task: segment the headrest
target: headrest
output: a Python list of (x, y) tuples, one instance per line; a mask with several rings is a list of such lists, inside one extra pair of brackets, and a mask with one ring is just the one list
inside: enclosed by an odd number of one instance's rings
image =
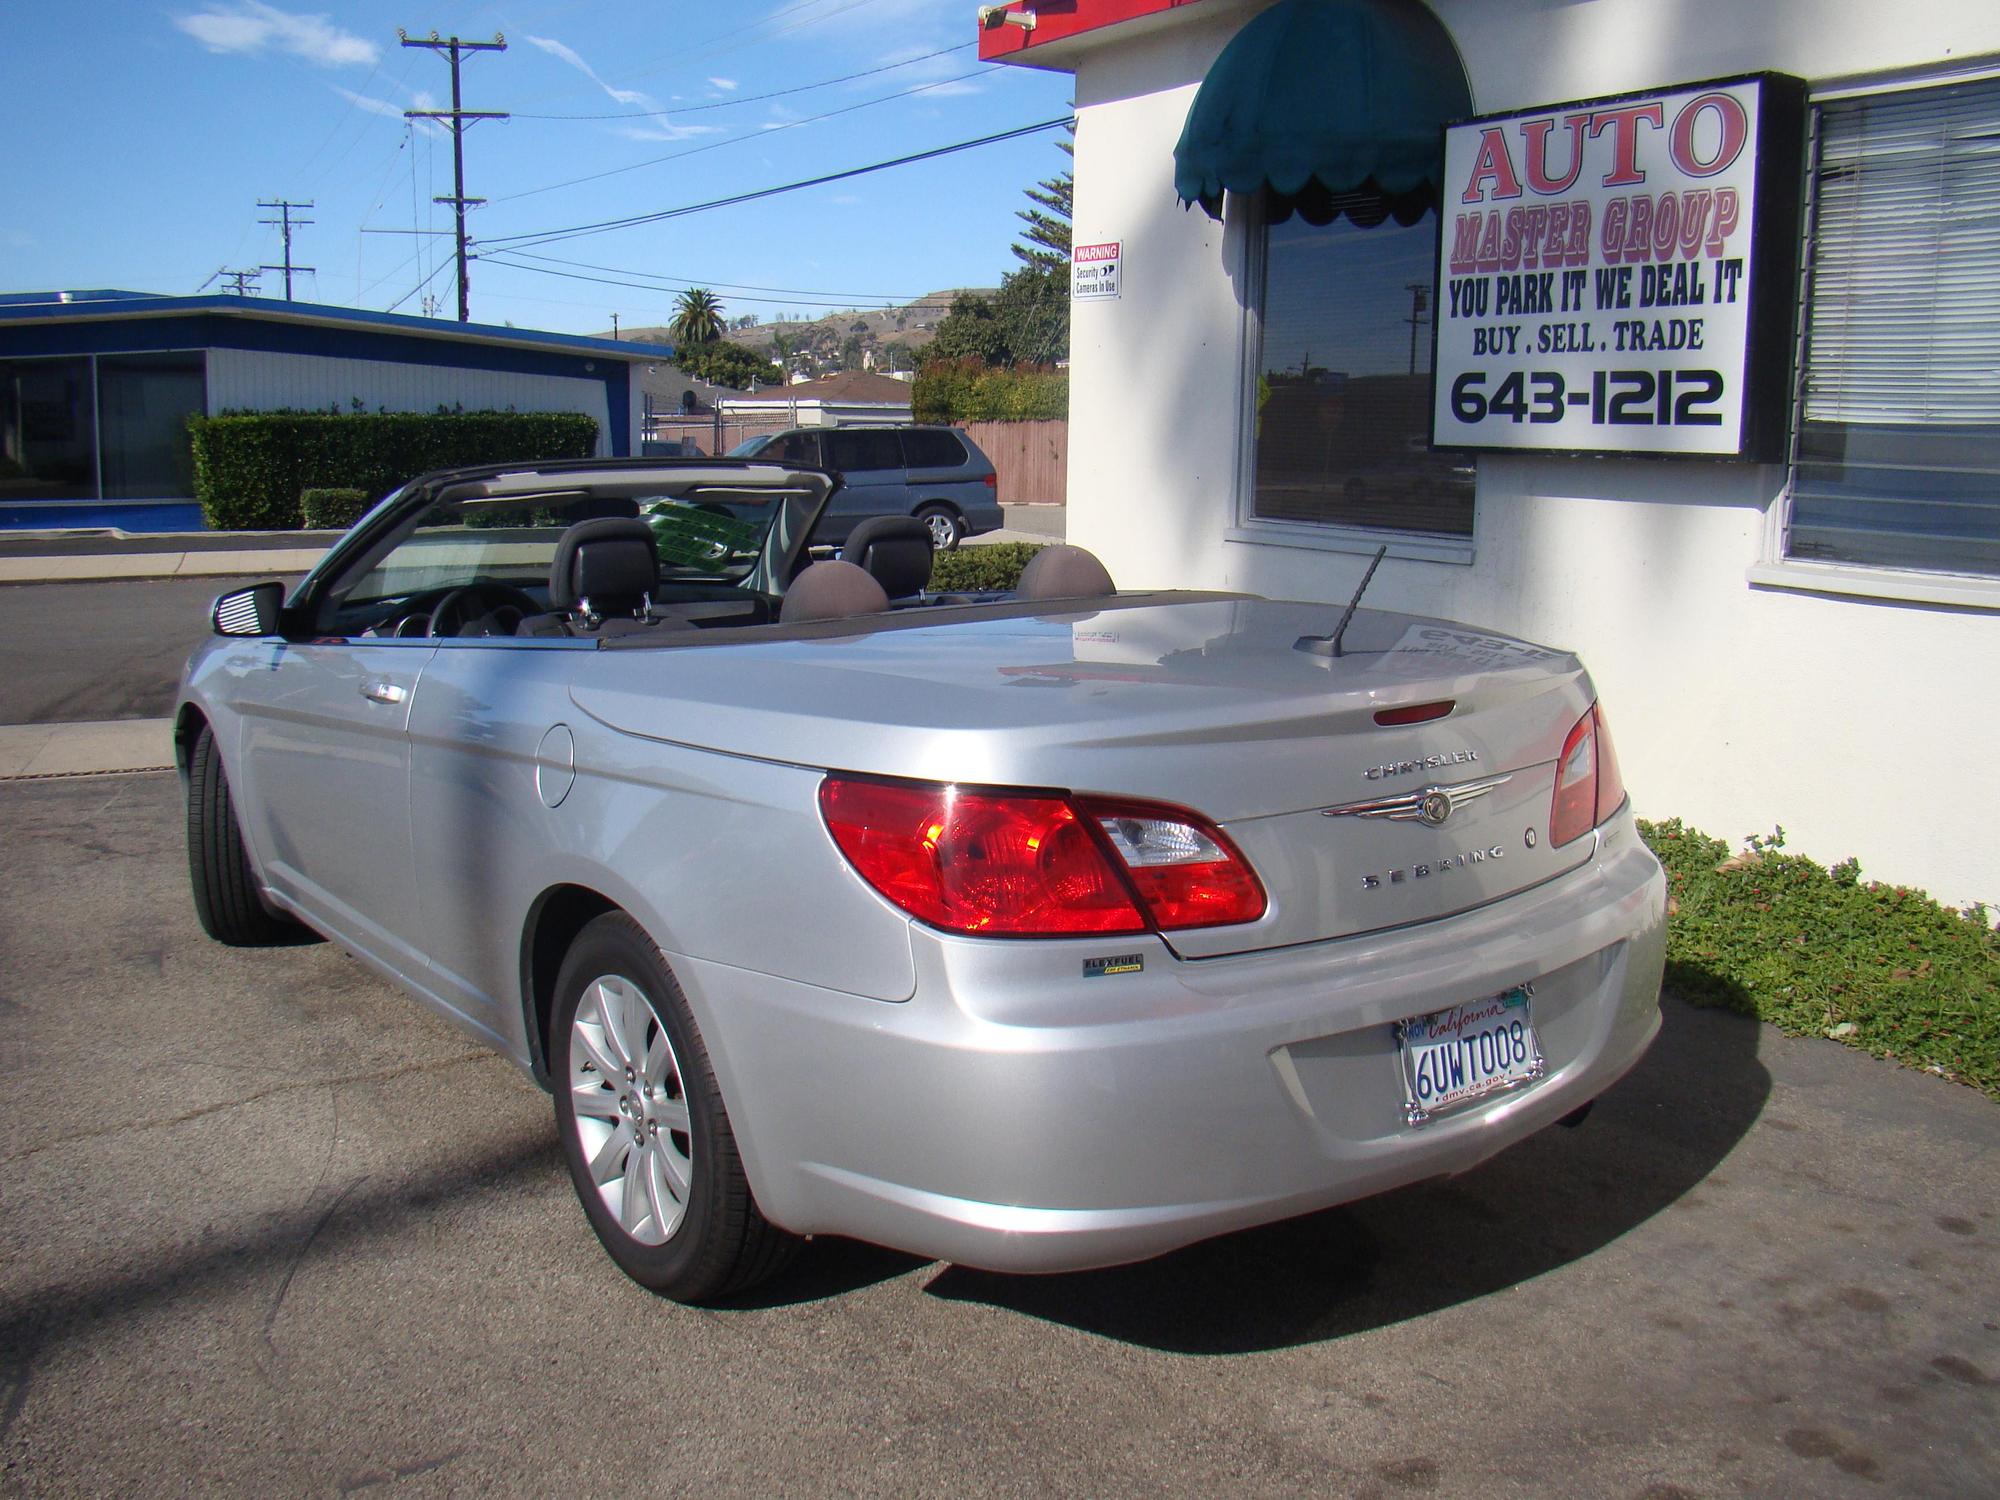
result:
[(1015, 598), (1028, 600), (1077, 598), (1114, 594), (1116, 588), (1107, 570), (1095, 555), (1081, 547), (1062, 544), (1045, 547), (1032, 558), (1025, 567), (1015, 590)]
[(587, 598), (597, 613), (628, 613), (657, 588), (659, 563), (654, 535), (646, 522), (635, 518), (604, 518), (578, 522), (565, 529), (552, 560), (550, 576), (550, 609), (571, 612)]
[(932, 569), (932, 545), (928, 527), (923, 522), (908, 516), (877, 516), (864, 520), (853, 528), (841, 550), (841, 559), (859, 565), (880, 583), (889, 599), (902, 598), (918, 594), (928, 586)]
[(798, 575), (784, 596), (779, 617), (781, 623), (813, 621), (886, 611), (890, 605), (882, 584), (861, 568), (844, 560), (814, 563)]

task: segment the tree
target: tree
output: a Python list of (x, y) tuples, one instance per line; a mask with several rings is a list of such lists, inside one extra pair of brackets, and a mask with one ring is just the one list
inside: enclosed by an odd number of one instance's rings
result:
[[(1027, 268), (1045, 271), (1061, 270), (1067, 273), (1072, 241), (1073, 172), (1066, 170), (1052, 178), (1043, 180), (1023, 193), (1039, 207), (1017, 211), (1017, 216), (1028, 226), (1022, 234), (1028, 245), (1017, 242), (1010, 247), (1013, 254)], [(1066, 156), (1073, 157), (1073, 142), (1065, 140), (1056, 143)]]
[(1006, 275), (992, 308), (1004, 342), (1017, 364), (1052, 365), (1068, 358), (1070, 318), (1070, 274), (1066, 263), (1052, 266), (1024, 266)]
[(733, 343), (712, 341), (679, 347), (674, 363), (683, 371), (713, 384), (738, 389), (748, 389), (753, 381), (765, 385), (783, 384), (783, 372), (755, 351)]
[(949, 313), (939, 324), (935, 336), (926, 353), (926, 357), (948, 359), (975, 358), (989, 365), (1010, 363), (1013, 356), (992, 304), (977, 295), (961, 291), (953, 300)]
[(668, 328), (677, 344), (692, 345), (711, 343), (720, 338), (724, 330), (720, 300), (706, 288), (690, 287), (677, 295), (675, 302), (675, 315)]

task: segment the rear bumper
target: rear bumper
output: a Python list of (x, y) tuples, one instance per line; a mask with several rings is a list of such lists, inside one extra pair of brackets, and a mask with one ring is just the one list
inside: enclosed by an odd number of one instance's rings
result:
[[(792, 1231), (842, 1233), (935, 1258), (1004, 1271), (1051, 1272), (1120, 1263), (1473, 1166), (1597, 1096), (1638, 1060), (1656, 1032), (1664, 946), (1664, 877), (1625, 813), (1598, 831), (1599, 853), (1582, 868), (1490, 907), (1412, 929), (1230, 958), (1179, 961), (1158, 941), (962, 941), (913, 927), (917, 993), (905, 1004), (864, 1000), (693, 960), (674, 960), (708, 1037), (760, 1206)], [(1533, 1018), (1549, 1068), (1536, 1083), (1413, 1128), (1405, 1124), (1392, 1021), (1498, 993), (1520, 983), (1534, 984)], [(1086, 979), (1082, 960), (1114, 954), (1143, 958), (1142, 971)]]

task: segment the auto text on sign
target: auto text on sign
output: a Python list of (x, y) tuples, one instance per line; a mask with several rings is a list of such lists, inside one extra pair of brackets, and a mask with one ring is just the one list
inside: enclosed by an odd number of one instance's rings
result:
[(1121, 241), (1097, 244), (1074, 246), (1072, 252), (1072, 295), (1074, 300), (1115, 299), (1121, 295)]
[(1433, 441), (1437, 446), (1735, 456), (1743, 451), (1753, 302), (1752, 272), (1758, 157), (1771, 101), (1763, 77), (1687, 86), (1472, 121), (1447, 130), (1436, 329)]

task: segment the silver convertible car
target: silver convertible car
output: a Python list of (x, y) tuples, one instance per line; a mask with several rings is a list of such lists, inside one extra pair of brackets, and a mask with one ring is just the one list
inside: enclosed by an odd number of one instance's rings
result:
[(888, 517), (856, 529), (840, 559), (814, 560), (805, 544), (839, 480), (822, 470), (754, 462), (608, 461), (453, 470), (416, 479), (367, 514), (289, 596), (274, 582), (223, 596), (176, 709), (195, 905), (209, 934), (233, 944), (324, 934), (546, 1086), (583, 1210), (616, 1263), (643, 1285), (688, 1301), (726, 1296), (771, 1273), (800, 1237), (831, 1232), (984, 1268), (1033, 1273), (1106, 1266), (1466, 1168), (1586, 1106), (1637, 1061), (1658, 1029), (1665, 881), (1631, 819), (1601, 706), (1574, 655), (1443, 620), (1220, 593), (1120, 591), (1088, 552), (1047, 548), (1008, 595), (937, 596), (921, 523)]

